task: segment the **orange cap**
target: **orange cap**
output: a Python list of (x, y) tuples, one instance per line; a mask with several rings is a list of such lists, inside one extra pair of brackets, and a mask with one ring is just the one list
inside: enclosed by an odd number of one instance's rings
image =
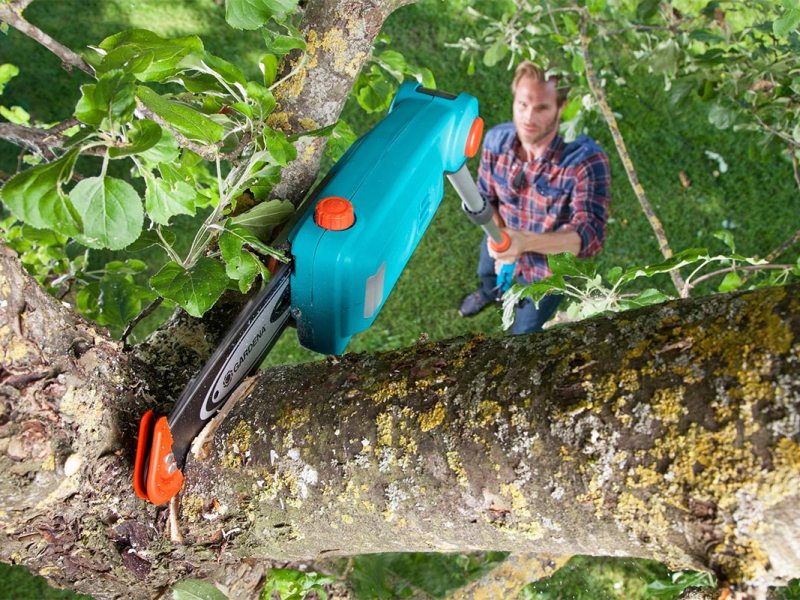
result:
[(353, 207), (351, 202), (344, 198), (335, 196), (331, 196), (321, 200), (316, 206), (315, 211), (315, 221), (317, 225), (324, 229), (335, 231), (346, 230), (354, 224), (355, 219)]
[(483, 119), (481, 117), (477, 117), (474, 121), (469, 132), (465, 148), (465, 154), (468, 158), (472, 158), (478, 151), (482, 137), (484, 125)]

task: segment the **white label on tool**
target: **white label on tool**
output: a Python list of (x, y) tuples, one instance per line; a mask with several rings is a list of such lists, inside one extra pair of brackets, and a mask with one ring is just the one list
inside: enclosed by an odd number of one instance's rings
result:
[(369, 319), (374, 315), (380, 306), (383, 299), (386, 263), (384, 262), (375, 274), (367, 278), (364, 305), (364, 318)]

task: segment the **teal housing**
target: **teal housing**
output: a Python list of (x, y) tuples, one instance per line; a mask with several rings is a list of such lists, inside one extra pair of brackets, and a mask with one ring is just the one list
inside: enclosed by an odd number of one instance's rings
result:
[[(405, 83), (400, 87), (387, 116), (373, 129), (354, 143), (334, 167), (289, 237), (295, 266), (291, 278), (291, 303), (301, 345), (314, 351), (327, 354), (342, 354), (353, 335), (371, 326), (430, 223), (443, 197), (444, 174), (457, 171), (466, 161), (465, 149), (472, 125), (478, 115), (478, 99), (464, 93), (454, 96), (422, 88), (418, 83)], [(352, 204), (355, 220), (351, 227), (339, 231), (326, 229), (316, 224), (314, 216), (317, 203), (331, 196), (345, 198)]]

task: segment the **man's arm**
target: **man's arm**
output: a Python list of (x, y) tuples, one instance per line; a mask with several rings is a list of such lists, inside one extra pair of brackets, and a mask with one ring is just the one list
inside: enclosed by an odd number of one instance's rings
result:
[(495, 252), (489, 245), (489, 252), (491, 256), (501, 263), (510, 263), (516, 261), (522, 253), (533, 252), (541, 254), (556, 254), (564, 252), (569, 252), (577, 256), (581, 252), (582, 242), (581, 236), (575, 230), (561, 230), (553, 232), (536, 233), (507, 229), (502, 230), (509, 235), (511, 242), (509, 249), (504, 252)]

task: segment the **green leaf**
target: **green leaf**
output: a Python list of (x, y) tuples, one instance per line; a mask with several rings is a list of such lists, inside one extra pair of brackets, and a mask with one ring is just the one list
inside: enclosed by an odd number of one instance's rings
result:
[(639, 20), (648, 21), (657, 14), (660, 4), (660, 0), (641, 0), (637, 7), (636, 16)]
[(727, 273), (722, 281), (719, 286), (718, 291), (721, 292), (727, 292), (735, 290), (741, 287), (742, 281), (739, 275), (734, 271), (730, 271), (732, 272)]
[(238, 243), (238, 249), (245, 245), (265, 256), (278, 258), (280, 260), (285, 260), (285, 256), (279, 251), (263, 243), (254, 233), (244, 226), (233, 223), (230, 218), (225, 224), (224, 230), (220, 237), (220, 246), (226, 244), (231, 248)]
[(11, 79), (19, 74), (19, 69), (15, 65), (8, 63), (0, 65), (0, 95), (2, 95), (5, 86)]
[(719, 129), (729, 129), (734, 123), (736, 121), (737, 115), (733, 110), (719, 103), (714, 103), (711, 108), (708, 116), (709, 122)]
[(294, 208), (291, 202), (280, 200), (268, 200), (258, 204), (247, 211), (231, 219), (231, 223), (245, 227), (259, 238), (266, 239), (269, 234), (275, 226), (284, 222), (294, 213)]
[(296, 149), (288, 140), (286, 136), (282, 131), (265, 128), (264, 133), (264, 139), (269, 153), (276, 163), (282, 166), (286, 166), (290, 162), (295, 159), (297, 154)]
[(611, 285), (615, 285), (622, 278), (623, 270), (621, 266), (616, 266), (611, 269), (607, 272), (606, 278)]
[(123, 180), (106, 176), (87, 178), (78, 183), (70, 193), (70, 199), (83, 220), (83, 232), (75, 238), (83, 244), (92, 248), (104, 248), (119, 250), (126, 247), (138, 238), (142, 228), (144, 215), (141, 200), (135, 189)]
[(488, 67), (493, 67), (503, 59), (508, 50), (505, 40), (501, 38), (497, 40), (488, 48), (483, 57), (483, 64)]
[(399, 52), (392, 50), (386, 50), (378, 55), (377, 59), (382, 66), (400, 83), (402, 83), (404, 79), (404, 75), (408, 69), (408, 65), (403, 55)]
[(123, 327), (140, 313), (142, 309), (142, 300), (152, 296), (152, 292), (136, 285), (132, 277), (125, 275), (106, 274), (101, 281), (99, 288), (98, 307), (102, 320), (102, 324)]
[(735, 243), (733, 234), (727, 230), (719, 230), (712, 233), (713, 237), (722, 241), (730, 250), (730, 251), (735, 253), (736, 251)]
[(154, 222), (163, 225), (169, 225), (169, 220), (175, 215), (194, 215), (196, 207), (195, 201), (197, 195), (193, 187), (186, 183), (181, 181), (170, 184), (164, 179), (146, 176), (147, 186), (145, 197), (145, 204), (147, 213)]
[(360, 75), (355, 86), (355, 95), (360, 106), (369, 113), (379, 112), (387, 109), (391, 103), (395, 88), (387, 82), (380, 69), (373, 65), (369, 73)]
[(191, 269), (187, 270), (175, 262), (169, 262), (155, 275), (150, 280), (151, 287), (162, 296), (177, 303), (191, 315), (195, 317), (200, 317), (212, 307), (226, 289), (228, 280), (224, 266), (216, 260), (206, 257), (201, 257)]
[(788, 10), (779, 18), (773, 22), (773, 31), (776, 36), (781, 37), (786, 37), (794, 30), (800, 26), (800, 7), (795, 7)]
[(10, 122), (19, 125), (28, 125), (30, 121), (30, 114), (20, 106), (12, 106), (10, 109), (4, 106), (0, 106), (0, 114)]
[(133, 29), (106, 38), (98, 46), (107, 53), (100, 59), (92, 60), (99, 75), (113, 69), (121, 69), (132, 74), (138, 81), (164, 81), (178, 72), (181, 60), (191, 52), (204, 52), (203, 44), (199, 37), (193, 35), (180, 38), (167, 39), (147, 30)]
[(132, 78), (121, 70), (111, 70), (102, 75), (96, 84), (89, 84), (81, 86), (81, 96), (75, 108), (74, 115), (82, 122), (91, 125), (99, 126), (105, 118), (129, 120), (135, 107), (134, 86)]
[(716, 582), (714, 577), (708, 573), (690, 572), (678, 572), (672, 574), (669, 579), (659, 579), (648, 584), (646, 591), (653, 598), (664, 600), (671, 600), (679, 595), (688, 587), (716, 587)]
[(352, 144), (357, 138), (357, 136), (345, 121), (340, 119), (336, 124), (326, 146), (325, 153), (331, 160), (332, 162), (336, 162)]
[(284, 16), (294, 10), (298, 4), (298, 0), (226, 0), (226, 13), (225, 18), (230, 26), (239, 29), (252, 30), (260, 28), (272, 18)]
[(281, 56), (295, 49), (305, 49), (306, 45), (305, 41), (299, 31), (288, 25), (288, 23), (284, 23), (283, 26), (288, 32), (288, 34), (280, 33), (266, 28), (262, 30), (262, 33), (267, 50), (279, 56)]
[(548, 255), (548, 263), (553, 275), (589, 277), (593, 277), (596, 272), (596, 267), (593, 262), (579, 259), (570, 253), (564, 252), (564, 253)]
[(56, 161), (25, 170), (11, 178), (0, 191), (0, 199), (16, 218), (36, 228), (49, 229), (68, 236), (73, 236), (79, 233), (81, 229), (80, 217), (69, 198), (61, 189), (61, 184), (69, 180), (80, 149), (74, 148)]
[(212, 76), (217, 80), (223, 82), (230, 84), (238, 84), (242, 86), (246, 83), (246, 78), (243, 72), (235, 65), (219, 57), (207, 52), (189, 54), (180, 62), (179, 66), (183, 69), (189, 69)]
[[(139, 238), (126, 248), (126, 251), (131, 252), (139, 252), (154, 247), (163, 247), (163, 243), (156, 232), (151, 230), (143, 232), (139, 237)], [(161, 234), (165, 242), (170, 245), (174, 244), (176, 237), (174, 233), (169, 230), (163, 229)]]
[(267, 88), (272, 85), (275, 80), (277, 75), (278, 61), (277, 57), (273, 54), (265, 54), (259, 62), (259, 67), (262, 73), (264, 80), (264, 84)]
[(210, 583), (205, 581), (193, 579), (186, 579), (174, 585), (171, 590), (173, 595), (174, 600), (227, 600), (227, 598), (217, 587)]
[(167, 163), (171, 163), (179, 158), (180, 152), (180, 148), (173, 134), (166, 129), (162, 129), (160, 139), (154, 146), (139, 155), (146, 162), (152, 164)]
[(121, 147), (110, 147), (108, 151), (110, 158), (115, 159), (141, 154), (155, 147), (162, 138), (162, 128), (155, 122), (148, 120), (143, 120), (139, 121), (134, 121), (128, 134), (128, 139), (129, 143)]
[(606, 8), (607, 4), (607, 0), (586, 0), (586, 4), (590, 14), (594, 16), (602, 12)]
[(198, 111), (184, 104), (169, 100), (144, 86), (138, 86), (135, 93), (143, 103), (151, 110), (166, 121), (182, 134), (191, 139), (207, 144), (213, 144), (221, 140), (224, 135), (224, 128)]

